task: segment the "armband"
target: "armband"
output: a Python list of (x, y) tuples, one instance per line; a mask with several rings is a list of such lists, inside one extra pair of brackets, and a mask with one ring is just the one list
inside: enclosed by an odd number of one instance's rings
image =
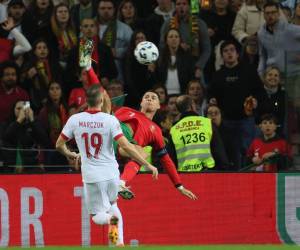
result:
[(168, 154), (167, 149), (164, 147), (155, 154), (159, 157), (165, 156), (164, 155)]

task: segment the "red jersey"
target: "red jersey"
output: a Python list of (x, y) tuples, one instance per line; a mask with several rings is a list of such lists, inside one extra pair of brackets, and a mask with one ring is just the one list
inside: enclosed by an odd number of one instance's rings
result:
[[(150, 145), (155, 150), (153, 151), (159, 152), (160, 150), (164, 150), (165, 145), (161, 129), (151, 120), (144, 115), (146, 114), (127, 107), (121, 107), (116, 111), (115, 115), (121, 122), (129, 124), (133, 131), (133, 137), (137, 144), (143, 147)], [(166, 172), (173, 183), (176, 187), (181, 185), (181, 181), (179, 176), (176, 170), (176, 167), (171, 159), (167, 153), (165, 153), (160, 157), (160, 161)]]
[(115, 115), (120, 122), (126, 123), (130, 125), (133, 131), (133, 137), (137, 144), (143, 147), (148, 146), (148, 145), (152, 146), (155, 151), (157, 151), (165, 147), (164, 141), (161, 129), (153, 121), (146, 117), (144, 113), (135, 110), (127, 107), (121, 107), (116, 111)]
[[(255, 138), (252, 142), (248, 150), (247, 151), (247, 157), (252, 158), (256, 155), (262, 158), (264, 154), (270, 152), (274, 152), (278, 153), (283, 156), (287, 156), (287, 157), (291, 158), (291, 149), (287, 142), (283, 139), (276, 136), (275, 137), (268, 140), (267, 141), (262, 138)], [(273, 165), (268, 166), (268, 170), (271, 171), (277, 171), (277, 167), (276, 164), (271, 164)]]

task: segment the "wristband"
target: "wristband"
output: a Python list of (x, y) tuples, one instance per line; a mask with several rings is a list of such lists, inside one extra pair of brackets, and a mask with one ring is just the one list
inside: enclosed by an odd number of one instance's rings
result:
[(176, 188), (181, 191), (184, 189), (183, 185), (181, 185)]

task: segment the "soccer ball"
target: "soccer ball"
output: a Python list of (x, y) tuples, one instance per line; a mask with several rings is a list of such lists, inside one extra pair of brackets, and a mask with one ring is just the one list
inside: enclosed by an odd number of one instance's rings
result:
[(151, 42), (147, 41), (143, 41), (138, 44), (135, 49), (134, 52), (135, 57), (138, 62), (144, 65), (148, 65), (153, 63), (157, 60), (159, 56), (159, 52), (157, 47), (156, 46), (156, 45)]

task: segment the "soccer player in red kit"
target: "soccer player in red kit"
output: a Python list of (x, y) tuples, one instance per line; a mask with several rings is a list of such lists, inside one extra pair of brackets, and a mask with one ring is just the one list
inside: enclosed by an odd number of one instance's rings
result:
[[(160, 159), (160, 161), (166, 172), (177, 189), (184, 195), (194, 200), (198, 198), (191, 191), (187, 189), (182, 185), (181, 180), (177, 172), (175, 165), (171, 159), (165, 147), (164, 141), (161, 129), (152, 121), (153, 117), (157, 111), (160, 107), (158, 95), (155, 92), (149, 91), (144, 94), (141, 103), (141, 112), (127, 107), (123, 107), (117, 110), (115, 114), (118, 120), (126, 124), (132, 132), (133, 138), (137, 144), (143, 147), (148, 146), (148, 145), (152, 146), (154, 151)], [(122, 185), (124, 185), (135, 177), (139, 170), (141, 166), (137, 162), (133, 161), (128, 161), (125, 165), (123, 173), (121, 176)], [(119, 150), (120, 155), (124, 155), (123, 150)], [(120, 193), (122, 197), (122, 193)]]
[[(144, 147), (150, 145), (158, 156), (166, 172), (177, 189), (184, 195), (194, 200), (198, 198), (191, 191), (185, 188), (182, 184), (174, 163), (173, 162), (167, 152), (164, 142), (161, 129), (152, 121), (153, 117), (158, 109), (160, 108), (160, 104), (158, 96), (155, 92), (149, 91), (144, 94), (141, 104), (141, 112), (127, 107), (122, 107), (116, 111), (115, 115), (121, 123), (122, 129), (125, 136), (125, 128), (131, 134), (134, 140), (139, 146)], [(130, 160), (125, 165), (123, 173), (121, 176), (121, 189), (119, 193), (123, 198), (132, 198), (133, 196), (132, 192), (125, 186), (126, 182), (132, 180), (138, 172), (141, 166), (137, 162)], [(100, 82), (91, 67), (91, 50), (88, 50), (84, 58), (84, 62), (81, 66), (85, 65), (87, 75), (88, 85), (92, 85)], [(105, 112), (109, 112), (111, 107), (108, 95), (105, 95), (103, 101), (106, 103)], [(121, 148), (117, 148), (120, 156), (127, 157), (127, 155)]]

